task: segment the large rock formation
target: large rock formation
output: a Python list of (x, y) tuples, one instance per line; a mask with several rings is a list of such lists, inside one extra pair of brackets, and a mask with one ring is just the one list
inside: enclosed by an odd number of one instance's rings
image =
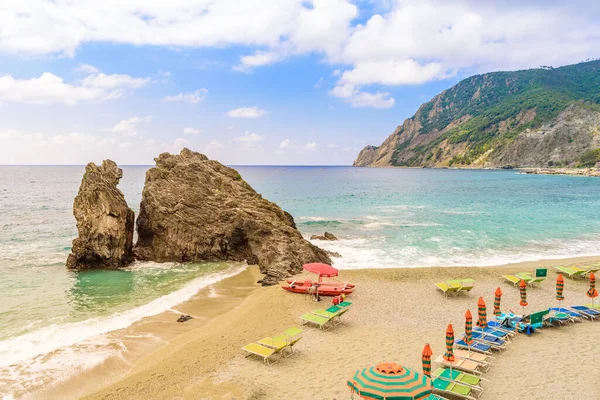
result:
[(330, 259), (324, 250), (318, 248), (303, 238), (295, 226), (292, 216), (273, 203), (264, 199), (244, 181), (238, 172), (189, 149), (183, 149), (179, 155), (164, 153), (155, 159), (157, 166), (148, 170), (137, 223), (138, 239), (134, 251), (138, 259), (162, 262), (167, 261), (229, 260), (238, 261), (246, 260), (250, 264), (258, 264), (262, 273), (267, 274), (262, 284), (274, 284), (279, 280), (300, 271), (304, 263), (315, 262), (330, 263)]
[(127, 206), (123, 193), (116, 187), (122, 176), (122, 171), (112, 160), (104, 160), (100, 167), (90, 162), (86, 167), (86, 171), (82, 180), (79, 192), (74, 201), (73, 212), (77, 222), (78, 236), (73, 242), (72, 251), (67, 260), (67, 266), (72, 269), (103, 268), (115, 268), (124, 266), (133, 261), (133, 254), (132, 250), (134, 226), (134, 212)]

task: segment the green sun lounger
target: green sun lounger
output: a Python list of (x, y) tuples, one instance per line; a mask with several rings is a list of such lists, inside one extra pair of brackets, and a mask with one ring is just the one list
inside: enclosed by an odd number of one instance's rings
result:
[(447, 368), (437, 368), (432, 375), (435, 378), (440, 378), (456, 382), (472, 387), (480, 391), (484, 390), (481, 387), (481, 382), (486, 380), (484, 378), (453, 369), (452, 371)]
[(471, 387), (469, 386), (441, 378), (436, 378), (432, 380), (432, 389), (434, 393), (438, 394), (448, 395), (470, 400), (476, 399), (478, 396), (477, 392)]
[(584, 270), (574, 270), (574, 269), (562, 266), (556, 266), (555, 269), (559, 272), (567, 276), (572, 279), (576, 277), (585, 277)]
[(269, 365), (278, 361), (270, 361), (271, 357), (278, 353), (275, 349), (269, 348), (256, 343), (251, 343), (241, 348), (249, 354), (246, 357), (254, 355), (255, 356), (262, 357), (264, 362)]
[(312, 324), (316, 325), (321, 329), (327, 329), (329, 328), (328, 323), (330, 323), (333, 317), (324, 317), (310, 313), (308, 313), (301, 316), (300, 319), (304, 321), (303, 324), (311, 323)]
[(589, 275), (590, 273), (594, 273), (594, 274), (600, 271), (600, 267), (594, 266), (586, 266), (582, 268), (583, 267), (572, 267), (574, 266), (570, 267), (569, 268), (577, 272), (582, 271), (582, 275)]
[(344, 301), (337, 305), (340, 307), (348, 307), (352, 305), (353, 303), (348, 301)]
[[(279, 350), (285, 358), (286, 357), (291, 356), (294, 352), (294, 348), (293, 346), (303, 338), (299, 336), (294, 337), (284, 333), (284, 334), (276, 336), (271, 339), (276, 343), (280, 343), (282, 342), (286, 344)], [(268, 343), (262, 343), (262, 341), (257, 342), (262, 345), (269, 347)], [(287, 349), (287, 354), (285, 353)]]

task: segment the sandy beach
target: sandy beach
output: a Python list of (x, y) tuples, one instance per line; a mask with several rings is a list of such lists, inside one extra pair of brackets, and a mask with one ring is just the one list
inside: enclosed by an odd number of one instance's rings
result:
[[(211, 286), (176, 309), (199, 317), (183, 324), (173, 323), (173, 313), (150, 318), (129, 328), (130, 332), (150, 332), (163, 338), (154, 351), (144, 356), (129, 354), (129, 365), (103, 365), (44, 393), (44, 396), (78, 397), (85, 392), (87, 399), (347, 399), (351, 396), (345, 382), (354, 370), (386, 361), (392, 361), (419, 370), (421, 353), (425, 343), (431, 343), (434, 359), (444, 351), (445, 328), (452, 322), (458, 335), (464, 331), (464, 313), (468, 308), (476, 316), (478, 296), (484, 296), (491, 314), (494, 290), (500, 286), (503, 292), (502, 309), (520, 311), (518, 289), (502, 280), (501, 275), (549, 267), (548, 280), (539, 288), (528, 288), (528, 312), (534, 312), (555, 304), (555, 265), (578, 265), (600, 261), (597, 257), (522, 263), (496, 267), (468, 267), (350, 270), (341, 272), (341, 279), (357, 283), (357, 291), (349, 297), (354, 304), (340, 325), (326, 331), (304, 326), (303, 338), (296, 346), (297, 354), (270, 366), (257, 359), (245, 358), (240, 348), (253, 341), (277, 334), (291, 326), (300, 326), (299, 316), (313, 309), (329, 306), (330, 297), (317, 304), (301, 295), (288, 293), (276, 286), (263, 288), (254, 283), (259, 275), (256, 267), (250, 267), (240, 274)], [(600, 372), (594, 369), (592, 355), (597, 353), (597, 344), (600, 339), (600, 324), (592, 322), (583, 322), (575, 325), (548, 328), (530, 337), (519, 334), (504, 353), (496, 353), (492, 367), (485, 377), (483, 399), (525, 398), (529, 399), (588, 398), (591, 393), (598, 393), (597, 382)], [(434, 286), (433, 282), (464, 277), (476, 279), (476, 287), (471, 293), (445, 298)], [(588, 281), (565, 279), (565, 304), (589, 303), (585, 293)]]

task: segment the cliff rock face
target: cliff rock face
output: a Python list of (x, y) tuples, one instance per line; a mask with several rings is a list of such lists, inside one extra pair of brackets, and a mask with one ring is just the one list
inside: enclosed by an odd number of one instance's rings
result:
[(378, 147), (368, 146), (361, 151), (354, 163), (355, 166), (385, 167), (390, 166), (419, 167), (454, 167), (471, 168), (512, 166), (517, 167), (591, 167), (600, 161), (600, 60), (553, 69), (547, 68), (505, 72), (497, 72), (473, 76), (442, 92), (420, 107), (412, 117), (407, 119)]
[(104, 268), (115, 268), (124, 266), (133, 261), (132, 247), (134, 228), (134, 212), (127, 206), (123, 193), (116, 187), (122, 176), (122, 171), (112, 160), (105, 160), (100, 167), (91, 162), (86, 166), (86, 170), (77, 196), (74, 201), (73, 212), (77, 222), (78, 236), (73, 242), (72, 251), (67, 260), (67, 267), (73, 269)]
[(303, 264), (311, 262), (331, 263), (325, 251), (305, 240), (295, 226), (292, 216), (273, 203), (266, 200), (247, 184), (236, 170), (225, 166), (199, 153), (184, 148), (178, 156), (164, 153), (155, 159), (156, 166), (148, 170), (137, 222), (138, 238), (134, 251), (139, 259), (161, 262), (168, 261), (226, 260), (239, 261), (245, 260), (250, 264), (258, 264), (262, 273), (267, 274), (262, 284), (273, 284), (282, 279), (301, 270)]

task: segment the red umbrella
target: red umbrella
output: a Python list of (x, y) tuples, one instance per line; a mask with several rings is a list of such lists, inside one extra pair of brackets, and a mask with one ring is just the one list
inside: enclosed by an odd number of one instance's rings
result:
[(595, 287), (595, 277), (594, 273), (590, 273), (589, 277), (590, 283), (590, 288), (587, 292), (587, 296), (591, 298), (592, 300), (592, 308), (594, 307), (593, 302), (594, 302), (594, 298), (598, 297), (598, 292), (596, 288)]
[(486, 305), (484, 300), (482, 296), (481, 295), (478, 301), (478, 320), (475, 324), (482, 329), (486, 328), (488, 324), (487, 323), (487, 314)]
[(425, 376), (431, 377), (431, 361), (432, 351), (429, 344), (427, 343), (424, 348), (422, 354), (422, 362), (423, 372)]
[(525, 307), (529, 304), (528, 303), (526, 300), (526, 291), (527, 285), (525, 281), (521, 279), (520, 283), (519, 288), (520, 286), (520, 295), (521, 301), (520, 299), (520, 304), (523, 308), (523, 314), (525, 313), (524, 308)]
[(563, 292), (564, 288), (564, 280), (563, 275), (559, 273), (557, 277), (556, 286), (556, 299), (557, 299), (559, 303), (559, 308), (560, 306), (560, 302), (564, 300)]
[(311, 263), (303, 265), (303, 269), (313, 273), (318, 274), (320, 278), (323, 277), (334, 277), (338, 276), (338, 270), (330, 265), (321, 263)]
[(499, 286), (495, 292), (494, 307), (494, 315), (499, 316), (501, 315), (501, 311), (500, 308), (502, 292)]

